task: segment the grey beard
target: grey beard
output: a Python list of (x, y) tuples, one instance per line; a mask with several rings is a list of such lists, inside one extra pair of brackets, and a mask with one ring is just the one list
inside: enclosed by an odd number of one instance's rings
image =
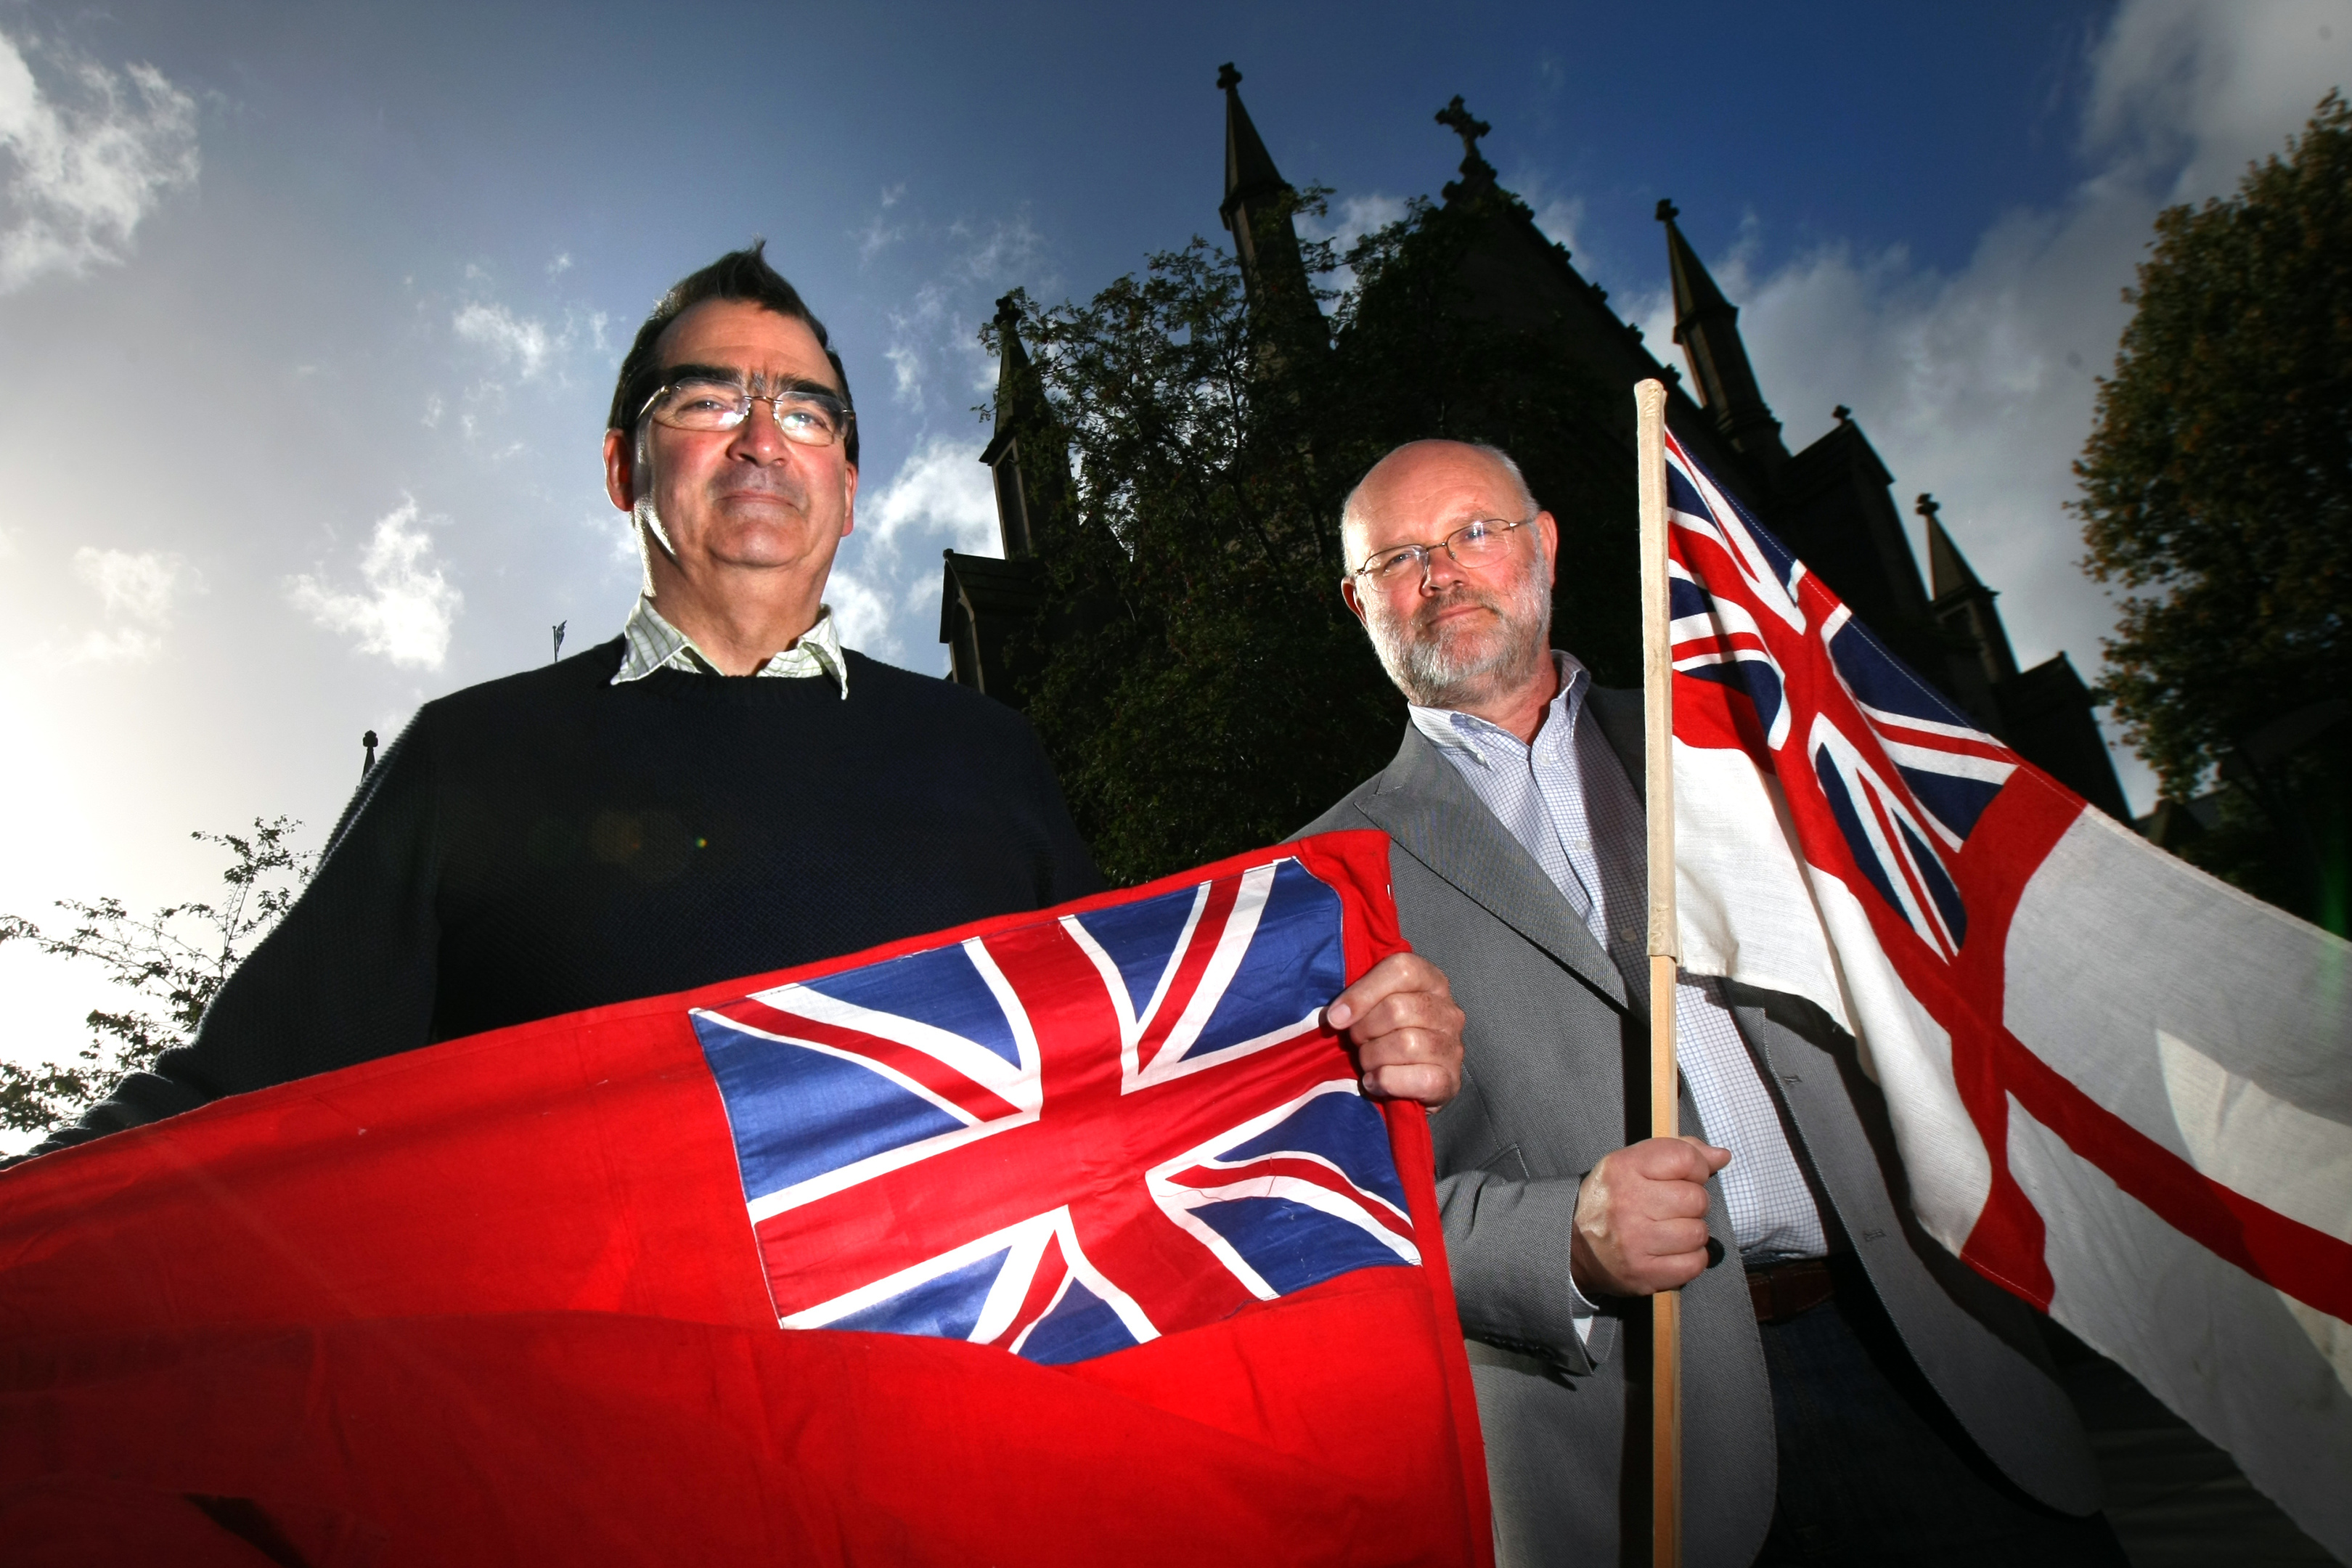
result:
[(1417, 633), (1412, 618), (1392, 623), (1384, 616), (1367, 616), (1367, 625), (1379, 658), (1394, 684), (1417, 706), (1449, 709), (1475, 706), (1540, 661), (1548, 649), (1550, 601), (1541, 573), (1530, 571), (1505, 595), (1475, 595), (1475, 601), (1495, 608), (1502, 621), (1499, 632), (1482, 653), (1448, 647), (1445, 637)]

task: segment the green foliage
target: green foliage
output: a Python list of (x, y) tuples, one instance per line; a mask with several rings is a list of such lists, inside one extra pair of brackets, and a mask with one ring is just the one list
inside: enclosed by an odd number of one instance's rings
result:
[(2095, 427), (2079, 463), (2089, 572), (2136, 591), (2125, 602), (2102, 681), (2137, 750), (2158, 770), (2166, 795), (2186, 800), (2249, 731), (2320, 699), (2352, 693), (2352, 107), (2331, 92), (2287, 154), (2250, 169), (2232, 198), (2175, 207), (2159, 216), (2152, 257), (2139, 268), (2136, 314), (2122, 341), (2113, 378), (2101, 382)]
[[(1111, 879), (1131, 883), (1280, 838), (1311, 819), (1394, 753), (1403, 707), (1339, 595), (1339, 510), (1370, 463), (1403, 440), (1436, 435), (1492, 441), (1513, 451), (1569, 533), (1622, 534), (1629, 585), (1632, 535), (1541, 459), (1588, 437), (1597, 404), (1590, 383), (1540, 334), (1454, 319), (1464, 214), (1423, 205), (1344, 257), (1356, 279), (1344, 292), (1319, 286), (1330, 325), (1295, 310), (1253, 312), (1235, 260), (1198, 238), (1086, 301), (1041, 310), (1023, 300), (1020, 328), (1074, 462), (1066, 506), (1037, 527), (1052, 605), (1030, 649), (1027, 710), (1055, 761), (1078, 825)], [(1035, 442), (1024, 447), (1024, 482), (1034, 499), (1062, 485), (1057, 458)], [(1633, 629), (1614, 637), (1595, 620), (1594, 652), (1630, 668)], [(1343, 261), (1325, 243), (1302, 246), (1309, 275), (1328, 281)]]
[(226, 849), (231, 861), (221, 876), (229, 891), (217, 902), (190, 901), (163, 907), (144, 920), (134, 916), (116, 899), (58, 903), (76, 924), (64, 935), (48, 935), (22, 916), (0, 915), (0, 942), (24, 940), (44, 953), (96, 965), (109, 984), (145, 1005), (122, 1011), (92, 1010), (85, 1019), (93, 1036), (72, 1063), (26, 1067), (0, 1061), (0, 1127), (41, 1133), (71, 1120), (107, 1093), (121, 1075), (149, 1068), (163, 1052), (192, 1040), (205, 1007), (247, 952), (282, 917), (311, 870), (315, 856), (294, 848), (290, 840), (299, 823), (281, 817), (256, 820), (249, 834), (194, 832), (192, 837)]
[[(2343, 754), (2351, 748), (2341, 742), (2282, 761), (2267, 772), (2263, 791), (2240, 778), (2216, 792), (2208, 805), (2215, 820), (2210, 827), (2174, 847), (2183, 858), (2265, 900), (2295, 912), (2340, 935), (2347, 933), (2347, 815), (2339, 801), (2332, 811), (2321, 805), (2341, 793), (2343, 779), (2352, 775), (2352, 759)], [(2276, 817), (2290, 812), (2301, 816), (2300, 833), (2292, 821), (2283, 836)]]

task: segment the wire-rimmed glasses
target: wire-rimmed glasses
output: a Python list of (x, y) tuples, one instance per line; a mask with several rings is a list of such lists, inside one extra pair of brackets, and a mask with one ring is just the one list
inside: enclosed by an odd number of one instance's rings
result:
[(1391, 547), (1374, 553), (1349, 575), (1366, 578), (1381, 586), (1402, 584), (1416, 577), (1425, 583), (1433, 553), (1443, 549), (1458, 565), (1474, 570), (1498, 561), (1508, 550), (1512, 532), (1535, 521), (1532, 516), (1519, 520), (1482, 519), (1470, 521), (1435, 543), (1415, 543)]
[(768, 402), (782, 437), (799, 445), (827, 447), (845, 438), (856, 414), (841, 398), (815, 388), (790, 385), (764, 394), (737, 382), (689, 375), (658, 387), (642, 407), (639, 414), (671, 428), (698, 432), (725, 432), (740, 428), (756, 402)]

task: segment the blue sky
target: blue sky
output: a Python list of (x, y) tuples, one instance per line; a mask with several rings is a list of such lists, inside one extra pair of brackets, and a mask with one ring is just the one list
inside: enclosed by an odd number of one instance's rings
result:
[[(1766, 394), (1800, 444), (1850, 404), (1910, 495), (1933, 489), (2030, 662), (2063, 648), (2092, 679), (2113, 609), (2080, 575), (2068, 470), (2127, 311), (2118, 299), (2162, 204), (2221, 193), (2352, 73), (2352, 23), (2339, 4), (2192, 5), (2177, 0), (1926, 6), (1225, 6), (355, 5), (118, 0), (104, 6), (0, 3), (0, 605), (14, 657), (1, 662), (0, 910), (42, 916), (51, 897), (117, 892), (136, 905), (203, 892), (215, 863), (185, 834), (285, 811), (322, 837), (355, 777), (362, 729), (390, 736), (423, 700), (546, 658), (549, 626), (568, 619), (574, 648), (614, 631), (637, 582), (619, 519), (601, 496), (596, 448), (618, 352), (662, 288), (719, 251), (762, 233), (844, 348), (865, 426), (864, 493), (833, 597), (855, 646), (935, 671), (939, 550), (994, 548), (977, 416), (992, 372), (973, 336), (1001, 291), (1080, 296), (1215, 225), (1222, 166), (1219, 62), (1239, 63), (1246, 101), (1286, 175), (1331, 186), (1334, 229), (1375, 223), (1449, 178), (1460, 148), (1430, 117), (1454, 92), (1494, 125), (1486, 154), (1654, 344), (1670, 341), (1655, 199), (1668, 195), (1742, 315)], [(15, 948), (0, 949), (0, 1052), (31, 1059), (71, 1051), (88, 991)]]

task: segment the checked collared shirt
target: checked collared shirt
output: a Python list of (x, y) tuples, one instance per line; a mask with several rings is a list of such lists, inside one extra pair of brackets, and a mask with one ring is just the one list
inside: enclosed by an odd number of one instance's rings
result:
[[(641, 595), (622, 629), (626, 646), (624, 659), (611, 684), (617, 685), (635, 681), (665, 667), (688, 673), (717, 674), (717, 670), (687, 637), (657, 612), (649, 595)], [(830, 676), (837, 682), (843, 700), (848, 696), (848, 673), (835, 619), (828, 605), (821, 607), (815, 624), (789, 648), (772, 656), (754, 675), (758, 677), (804, 678)]]
[[(1531, 746), (1489, 721), (1454, 710), (1412, 706), (1411, 720), (1539, 866), (1616, 965), (1636, 1006), (1647, 1009), (1645, 827), (1643, 806), (1615, 753), (1584, 709), (1592, 677), (1573, 657), (1554, 649), (1561, 683)], [(1682, 978), (1675, 996), (1678, 1063), (1707, 1138), (1735, 1156), (1718, 1177), (1737, 1245), (1750, 1268), (1827, 1251), (1822, 1215), (1757, 1064), (1714, 980)]]

